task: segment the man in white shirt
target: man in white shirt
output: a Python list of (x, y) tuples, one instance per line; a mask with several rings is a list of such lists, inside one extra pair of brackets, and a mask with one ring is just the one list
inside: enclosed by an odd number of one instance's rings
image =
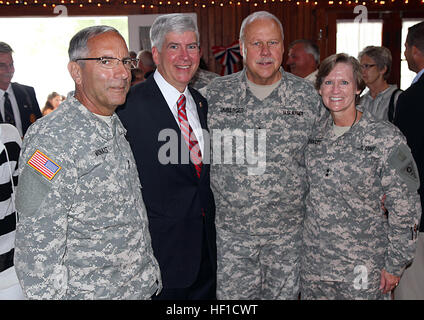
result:
[(0, 122), (5, 122), (14, 125), (18, 130), (22, 138), (30, 125), (42, 116), (35, 94), (34, 88), (16, 83), (11, 83), (14, 73), (14, 63), (12, 55), (13, 51), (11, 47), (6, 42), (0, 42)]
[(157, 68), (154, 74), (142, 83), (131, 88), (126, 104), (117, 112), (127, 131), (127, 136), (136, 160), (149, 220), (149, 225), (153, 249), (161, 270), (163, 285), (161, 293), (152, 299), (167, 300), (195, 300), (216, 299), (216, 256), (215, 207), (214, 198), (210, 188), (209, 161), (209, 143), (207, 127), (207, 102), (199, 93), (188, 85), (199, 65), (200, 56), (199, 37), (196, 23), (190, 16), (182, 14), (171, 14), (158, 17), (152, 26), (150, 33), (153, 58)]

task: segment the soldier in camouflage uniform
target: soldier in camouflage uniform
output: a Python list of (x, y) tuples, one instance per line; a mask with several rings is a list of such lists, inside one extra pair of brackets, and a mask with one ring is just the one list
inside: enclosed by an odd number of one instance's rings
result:
[(198, 68), (190, 83), (190, 85), (194, 88), (198, 90), (204, 87), (209, 84), (212, 80), (218, 77), (219, 77), (219, 75), (213, 72), (199, 68)]
[[(130, 83), (130, 69), (135, 61), (131, 61), (124, 39), (115, 29), (105, 26), (97, 26), (84, 29), (74, 36), (70, 43), (68, 68), (76, 84), (76, 91), (70, 93), (60, 108), (35, 123), (26, 134), (19, 163), (20, 178), (17, 191), (16, 206), (19, 216), (16, 235), (15, 263), (18, 278), (27, 298), (32, 299), (148, 299), (161, 288), (160, 270), (152, 251), (145, 206), (142, 199), (141, 188), (134, 159), (129, 145), (125, 138), (125, 130), (114, 111), (116, 107), (124, 102)], [(79, 62), (86, 57), (106, 57), (116, 58)]]
[[(319, 97), (315, 90), (307, 81), (283, 71), (280, 67), (283, 54), (283, 32), (281, 24), (277, 18), (267, 12), (257, 12), (244, 19), (240, 33), (240, 43), (243, 53), (245, 65), (244, 71), (215, 79), (201, 91), (208, 100), (210, 107), (209, 123), (212, 133), (213, 144), (211, 182), (216, 201), (216, 215), (218, 262), (218, 284), (217, 295), (219, 299), (294, 299), (298, 298), (301, 237), (301, 228), (305, 211), (304, 202), (306, 183), (303, 150), (323, 108), (319, 105)], [(220, 162), (216, 159), (222, 136), (226, 139), (228, 135), (235, 137), (236, 145), (231, 161)], [(255, 155), (256, 145), (262, 158), (256, 162), (248, 159), (248, 154)], [(224, 159), (232, 148), (230, 143), (224, 143)], [(260, 142), (250, 143), (249, 131), (254, 134)], [(246, 159), (236, 158), (246, 153)]]
[[(316, 86), (331, 114), (321, 122), (308, 144), (305, 153), (309, 190), (306, 201), (307, 209), (304, 225), (304, 253), (302, 257), (302, 280), (301, 293), (303, 299), (386, 299), (390, 297), (390, 292), (397, 284), (405, 266), (412, 261), (415, 249), (416, 231), (421, 207), (417, 191), (419, 184), (417, 169), (404, 137), (398, 129), (388, 122), (379, 120), (366, 109), (363, 114), (355, 107), (355, 100), (365, 85), (362, 79), (359, 61), (342, 53), (325, 59), (320, 66)], [(384, 206), (380, 203), (384, 197)]]
[(214, 72), (208, 71), (208, 67), (204, 59), (202, 57), (200, 60), (199, 66), (196, 72), (192, 78), (190, 82), (190, 85), (197, 90), (199, 90), (207, 85), (215, 78), (220, 76), (220, 75)]

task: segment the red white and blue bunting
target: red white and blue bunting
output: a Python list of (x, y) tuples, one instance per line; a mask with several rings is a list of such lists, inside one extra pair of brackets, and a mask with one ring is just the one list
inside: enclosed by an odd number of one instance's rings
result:
[(213, 46), (212, 49), (215, 58), (222, 66), (220, 74), (225, 75), (237, 72), (238, 71), (238, 63), (242, 58), (240, 51), (239, 42), (235, 41), (230, 45), (226, 47), (222, 46)]

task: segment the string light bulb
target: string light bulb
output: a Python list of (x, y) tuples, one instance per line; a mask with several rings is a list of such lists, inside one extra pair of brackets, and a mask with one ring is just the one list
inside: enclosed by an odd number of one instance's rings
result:
[[(186, 6), (206, 8), (217, 5), (221, 7), (228, 6), (242, 6), (244, 0), (226, 0), (219, 1), (215, 0), (203, 1), (177, 0), (173, 2), (167, 0), (149, 1), (147, 3), (143, 0), (118, 0), (117, 2), (123, 5), (142, 5), (143, 8), (159, 8), (167, 5), (172, 6), (178, 5), (179, 7)], [(81, 8), (87, 4), (99, 7), (102, 7), (103, 5), (113, 3), (109, 0), (86, 0), (82, 1), (68, 0), (53, 0), (49, 1), (31, 0), (0, 0), (0, 5), (21, 6), (41, 5), (45, 8), (51, 7), (55, 8), (60, 4), (72, 4)], [(396, 3), (396, 0), (327, 0), (323, 5), (333, 6), (337, 4), (346, 8), (351, 6), (353, 4), (361, 4), (365, 6), (370, 5), (383, 6)], [(245, 0), (244, 3), (248, 4), (252, 3), (254, 7), (259, 7), (263, 4), (266, 5), (271, 3), (273, 4), (287, 2), (297, 6), (308, 4), (316, 6), (319, 4), (319, 0), (257, 0), (253, 1), (249, 0)], [(421, 8), (424, 4), (424, 0), (408, 1), (410, 0), (399, 0), (400, 5), (420, 5)]]

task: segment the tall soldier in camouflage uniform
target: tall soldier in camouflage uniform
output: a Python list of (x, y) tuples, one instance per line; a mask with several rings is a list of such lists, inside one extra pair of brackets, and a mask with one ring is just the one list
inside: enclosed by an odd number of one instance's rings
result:
[(125, 130), (114, 112), (117, 106), (124, 103), (130, 84), (130, 70), (136, 62), (131, 60), (124, 40), (117, 30), (106, 26), (96, 26), (81, 30), (71, 40), (69, 50), (70, 61), (67, 67), (76, 85), (75, 93), (71, 92), (59, 109), (36, 122), (27, 132), (19, 161), (21, 173), (17, 191), (16, 206), (19, 216), (16, 238), (15, 264), (18, 278), (26, 296), (31, 299), (149, 299), (161, 286), (159, 266), (153, 255), (146, 212), (142, 199), (141, 188), (134, 159), (129, 145), (125, 138)]
[[(307, 198), (307, 212), (304, 224), (304, 253), (302, 257), (302, 299), (385, 299), (390, 297), (390, 292), (397, 284), (405, 266), (413, 259), (416, 240), (416, 229), (421, 208), (417, 191), (419, 184), (417, 169), (404, 137), (398, 129), (388, 122), (379, 120), (366, 109), (363, 114), (356, 107), (355, 100), (365, 86), (361, 75), (360, 64), (356, 59), (344, 54), (336, 54), (322, 61), (317, 78), (316, 86), (331, 114), (320, 123), (316, 133), (309, 141), (305, 154), (309, 186)], [(385, 194), (384, 207), (380, 205)]]
[[(305, 210), (304, 203), (306, 180), (303, 151), (314, 125), (324, 108), (320, 109), (319, 97), (315, 90), (307, 81), (285, 72), (280, 67), (283, 55), (283, 30), (280, 21), (272, 14), (263, 11), (253, 13), (243, 21), (240, 32), (240, 41), (245, 67), (241, 72), (214, 79), (208, 86), (201, 90), (210, 105), (209, 125), (212, 130), (213, 146), (211, 183), (217, 203), (218, 292), (218, 299), (294, 299), (298, 297), (299, 281), (299, 261), (301, 242), (301, 228)], [(237, 160), (229, 159), (228, 153), (232, 144), (224, 143), (224, 164), (217, 161), (222, 134), (225, 141), (228, 136), (235, 136)], [(259, 142), (252, 143), (252, 133), (258, 138)], [(257, 153), (261, 158), (257, 162), (253, 161)], [(265, 152), (251, 152), (256, 147)], [(246, 153), (246, 159), (239, 158)]]

